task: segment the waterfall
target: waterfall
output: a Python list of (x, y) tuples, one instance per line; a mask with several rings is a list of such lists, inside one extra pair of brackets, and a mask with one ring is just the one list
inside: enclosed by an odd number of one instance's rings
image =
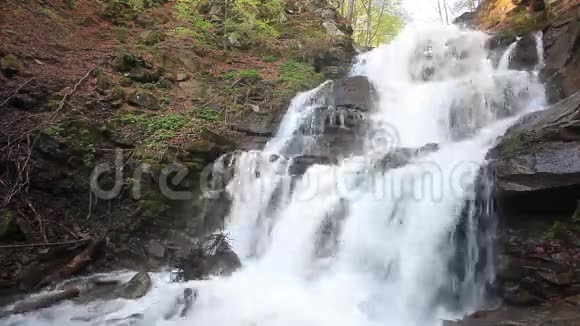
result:
[(498, 70), (507, 70), (509, 65), (512, 54), (519, 40), (519, 38), (515, 41), (510, 44), (504, 53), (501, 57), (500, 60), (498, 64)]
[(544, 59), (544, 53), (543, 36), (543, 32), (541, 31), (537, 31), (539, 32), (534, 33), (534, 37), (536, 45), (536, 49), (538, 60), (538, 62), (535, 67), (535, 70), (539, 70), (543, 68), (544, 68), (545, 64)]
[[(485, 173), (485, 155), (496, 140), (517, 118), (530, 111), (541, 109), (545, 103), (543, 88), (531, 72), (507, 70), (507, 64), (495, 69), (487, 58), (486, 34), (452, 27), (431, 27), (427, 29), (408, 27), (393, 41), (360, 56), (351, 74), (365, 76), (373, 86), (376, 96), (370, 109), (364, 112), (343, 109), (331, 99), (335, 82), (326, 82), (314, 90), (297, 95), (285, 116), (278, 133), (263, 150), (242, 153), (236, 158), (235, 175), (227, 187), (231, 200), (231, 208), (226, 218), (226, 229), (244, 267), (229, 276), (180, 284), (167, 282), (165, 273), (155, 274), (154, 287), (144, 298), (134, 301), (118, 299), (106, 302), (68, 303), (25, 315), (13, 316), (3, 323), (9, 325), (103, 324), (107, 321), (136, 314), (144, 314), (134, 325), (305, 326), (364, 326), (379, 325), (414, 326), (438, 326), (445, 319), (459, 318), (488, 304), (488, 287), (494, 280), (493, 252), (494, 218), (489, 199), (490, 185)], [(301, 173), (290, 173), (301, 158), (318, 154), (325, 136), (331, 131), (339, 135), (351, 135), (358, 143), (348, 151), (332, 150), (327, 163), (306, 165)], [(199, 293), (188, 317), (165, 320), (164, 316), (184, 287), (194, 287)], [(88, 311), (95, 316), (90, 322), (82, 322)]]

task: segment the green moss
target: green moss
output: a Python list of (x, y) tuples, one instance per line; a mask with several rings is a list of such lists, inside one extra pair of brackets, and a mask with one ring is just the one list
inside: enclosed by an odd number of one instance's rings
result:
[(96, 157), (96, 144), (101, 142), (101, 136), (98, 130), (89, 126), (86, 122), (77, 120), (70, 120), (55, 124), (54, 124), (44, 130), (45, 133), (53, 137), (58, 138), (62, 141), (72, 150), (74, 154), (80, 156), (85, 166), (90, 167), (92, 166)]
[(532, 132), (512, 132), (503, 137), (501, 141), (498, 146), (499, 151), (502, 156), (511, 156), (519, 153), (538, 142), (540, 135)]
[(47, 7), (44, 7), (40, 9), (40, 12), (48, 17), (56, 23), (60, 25), (63, 23), (63, 20), (61, 16), (53, 10), (52, 9)]
[(188, 121), (185, 117), (175, 114), (171, 114), (164, 116), (149, 116), (141, 114), (139, 115), (129, 114), (118, 117), (119, 122), (126, 125), (133, 125), (139, 129), (137, 130), (144, 134), (143, 143), (151, 147), (161, 147), (169, 140), (176, 136), (176, 132), (185, 126)]
[(317, 85), (324, 80), (322, 74), (315, 72), (313, 66), (293, 60), (288, 60), (280, 65), (278, 68), (279, 77), (278, 78), (278, 82), (285, 84), (294, 90), (299, 90), (311, 88)]
[(158, 88), (158, 84), (156, 83), (144, 83), (140, 85), (141, 87), (141, 88), (149, 90), (154, 90)]
[(64, 127), (60, 125), (54, 125), (45, 129), (45, 133), (51, 136), (52, 137), (59, 137), (63, 135), (64, 135), (65, 131)]
[(245, 70), (231, 71), (226, 73), (222, 75), (222, 78), (227, 79), (234, 79), (241, 78), (247, 80), (256, 80), (261, 78), (259, 71), (255, 69), (243, 69)]
[(6, 207), (0, 214), (0, 240), (6, 240), (10, 239), (15, 240), (23, 240), (24, 236), (20, 230), (17, 221), (16, 213), (12, 210)]
[(275, 62), (279, 60), (279, 57), (274, 55), (265, 55), (267, 56), (263, 56), (262, 59), (263, 62), (270, 63)]

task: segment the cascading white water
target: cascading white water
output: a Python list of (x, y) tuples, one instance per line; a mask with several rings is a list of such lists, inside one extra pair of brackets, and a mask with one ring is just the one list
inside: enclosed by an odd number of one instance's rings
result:
[[(493, 68), (485, 48), (486, 35), (453, 27), (418, 29), (410, 27), (393, 41), (361, 56), (352, 74), (367, 76), (376, 88), (378, 100), (368, 119), (364, 155), (346, 157), (335, 165), (310, 166), (302, 177), (287, 174), (294, 156), (302, 154), (315, 138), (303, 137), (303, 128), (316, 129), (315, 109), (326, 104), (319, 94), (328, 84), (296, 97), (284, 119), (278, 135), (260, 152), (243, 153), (236, 160), (236, 175), (228, 186), (233, 202), (227, 225), (233, 246), (244, 266), (231, 276), (183, 284), (170, 283), (166, 274), (155, 274), (155, 288), (145, 297), (135, 301), (117, 300), (84, 304), (68, 303), (25, 315), (13, 316), (3, 322), (9, 325), (97, 325), (137, 313), (145, 315), (134, 323), (140, 325), (292, 326), (301, 325), (363, 326), (368, 325), (423, 326), (441, 325), (441, 319), (458, 317), (483, 305), (485, 288), (494, 278), (490, 251), (482, 250), (489, 239), (479, 233), (489, 215), (478, 179), (488, 150), (498, 136), (521, 114), (542, 108), (545, 103), (543, 88), (533, 73)], [(414, 158), (402, 167), (384, 170), (373, 164), (398, 147), (419, 147), (429, 143), (439, 143), (439, 150)], [(184, 287), (196, 287), (198, 296), (192, 310), (184, 319), (164, 317)]]
[(509, 66), (510, 60), (513, 52), (516, 47), (519, 40), (519, 38), (511, 44), (510, 44), (504, 53), (501, 57), (499, 62), (498, 65), (498, 70), (507, 70)]

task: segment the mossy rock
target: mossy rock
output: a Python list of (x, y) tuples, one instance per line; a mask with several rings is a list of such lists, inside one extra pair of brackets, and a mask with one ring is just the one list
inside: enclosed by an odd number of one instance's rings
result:
[(141, 33), (140, 36), (141, 41), (146, 45), (152, 46), (164, 40), (165, 36), (162, 31), (156, 30), (152, 30), (150, 31), (146, 31)]
[(156, 110), (160, 108), (160, 103), (156, 96), (152, 93), (148, 91), (142, 90), (138, 90), (129, 95), (128, 102), (131, 105), (141, 108), (152, 110)]
[(121, 1), (115, 0), (107, 0), (103, 5), (99, 14), (100, 17), (106, 20), (111, 22), (116, 25), (126, 25), (136, 19), (139, 13), (127, 3)]
[(101, 93), (110, 89), (113, 87), (113, 83), (109, 77), (106, 74), (102, 73), (97, 76), (96, 83), (97, 91)]
[(508, 132), (501, 140), (498, 146), (499, 152), (502, 157), (508, 157), (513, 156), (528, 150), (532, 146), (538, 142), (541, 138), (541, 135), (535, 133), (529, 132)]
[(131, 69), (127, 77), (136, 82), (141, 83), (154, 83), (158, 81), (159, 79), (159, 73), (157, 72), (153, 72), (147, 69), (140, 67), (136, 67), (132, 69)]
[(7, 240), (24, 240), (25, 238), (18, 225), (16, 215), (14, 211), (10, 209), (5, 209), (0, 215), (0, 240), (4, 241)]
[(24, 66), (20, 60), (15, 56), (10, 54), (10, 55), (5, 56), (1, 59), (0, 60), (0, 68), (5, 75), (9, 77), (10, 77), (24, 70)]
[(150, 68), (151, 66), (142, 56), (131, 53), (123, 53), (115, 57), (111, 63), (111, 65), (116, 71), (123, 72), (129, 72), (135, 68)]
[(212, 162), (218, 158), (222, 155), (234, 149), (234, 147), (225, 145), (219, 145), (209, 141), (205, 140), (201, 140), (199, 141), (193, 142), (186, 145), (184, 149), (190, 155), (186, 155), (182, 158), (189, 163), (198, 159), (202, 160), (206, 162)]
[(123, 285), (120, 292), (121, 296), (126, 299), (137, 299), (143, 297), (148, 292), (152, 285), (152, 280), (147, 272), (140, 272), (135, 275), (130, 281)]

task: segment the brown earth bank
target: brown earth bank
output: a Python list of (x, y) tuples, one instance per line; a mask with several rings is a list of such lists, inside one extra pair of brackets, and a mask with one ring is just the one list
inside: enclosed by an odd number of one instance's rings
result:
[[(183, 269), (187, 278), (199, 278), (223, 265), (238, 264), (223, 240), (212, 237), (202, 246), (195, 241), (222, 225), (223, 212), (205, 211), (200, 194), (200, 173), (223, 153), (238, 149), (256, 149), (263, 145), (274, 131), (287, 104), (296, 92), (311, 88), (327, 78), (339, 78), (347, 74), (354, 51), (349, 30), (335, 10), (322, 0), (285, 1), (279, 16), (267, 18), (279, 33), (252, 38), (243, 38), (222, 30), (223, 2), (211, 1), (194, 13), (184, 12), (178, 2), (150, 1), (145, 8), (135, 9), (122, 1), (108, 0), (99, 1), (85, 0), (33, 1), (5, 0), (0, 11), (0, 211), (0, 298), (10, 298), (78, 274), (121, 269), (154, 270), (166, 264), (178, 264), (186, 259), (193, 262)], [(175, 163), (187, 169), (186, 177), (171, 186), (173, 190), (186, 190), (193, 195), (181, 200), (168, 200), (158, 186), (160, 178), (169, 176)], [(115, 197), (97, 196), (89, 190), (92, 182), (107, 190), (118, 188)], [(219, 247), (221, 255), (207, 259), (208, 243), (212, 250)], [(96, 166), (103, 172), (90, 179)]]

